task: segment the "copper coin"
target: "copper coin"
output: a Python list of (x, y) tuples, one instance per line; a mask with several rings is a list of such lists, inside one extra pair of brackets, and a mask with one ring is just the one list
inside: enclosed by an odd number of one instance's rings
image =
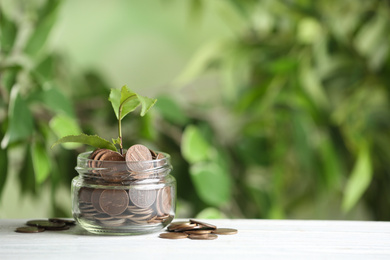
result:
[(61, 231), (70, 229), (70, 225), (64, 225), (66, 226), (58, 227), (46, 227), (43, 229), (50, 231)]
[(227, 228), (218, 228), (212, 231), (213, 234), (226, 235), (231, 235), (239, 233), (237, 229)]
[(156, 190), (153, 189), (149, 190), (143, 190), (132, 187), (132, 188), (129, 189), (129, 196), (132, 203), (138, 207), (143, 208), (148, 208), (155, 202), (156, 198)]
[(208, 229), (209, 230), (205, 229), (200, 229), (198, 230), (193, 230), (185, 231), (185, 233), (189, 234), (202, 235), (211, 233), (212, 230)]
[(161, 197), (160, 195), (161, 201), (161, 209), (163, 214), (169, 214), (171, 210), (172, 206), (172, 202), (171, 187), (169, 186), (165, 186), (167, 187), (162, 188), (161, 193)]
[(91, 202), (96, 211), (101, 212), (99, 213), (104, 213), (104, 212), (101, 207), (99, 201), (100, 201), (100, 197), (102, 193), (105, 190), (101, 189), (95, 189), (92, 193), (91, 198)]
[(218, 238), (218, 236), (214, 234), (204, 234), (202, 235), (192, 234), (188, 236), (190, 239), (203, 240), (213, 240)]
[(198, 224), (199, 225), (213, 229), (214, 229), (218, 228), (214, 225), (207, 223), (198, 221), (194, 219), (190, 219), (190, 223)]
[(15, 232), (24, 233), (37, 233), (45, 231), (45, 229), (40, 227), (34, 226), (26, 226), (28, 227), (23, 226), (25, 227), (20, 227), (16, 228)]
[(91, 197), (93, 190), (94, 189), (82, 187), (79, 191), (79, 201), (87, 202), (90, 203), (91, 201)]
[(119, 153), (110, 150), (105, 153), (98, 159), (101, 161), (125, 161), (125, 158)]
[(100, 149), (95, 155), (93, 159), (94, 160), (100, 160), (101, 157), (105, 154), (111, 152), (111, 150), (105, 149)]
[(75, 220), (64, 219), (60, 218), (49, 218), (49, 221), (52, 222), (62, 222), (66, 224), (67, 225), (74, 225), (76, 224)]
[(162, 233), (158, 236), (161, 238), (170, 239), (183, 239), (188, 237), (188, 235), (184, 233), (176, 233), (172, 232), (168, 232), (166, 233)]
[(94, 159), (98, 153), (104, 150), (105, 149), (97, 149), (95, 150), (90, 154), (88, 158), (92, 160), (94, 160)]
[(49, 229), (56, 228), (60, 228), (65, 226), (67, 225), (63, 222), (52, 222), (48, 220), (30, 220), (29, 222), (28, 220), (26, 224), (29, 226), (32, 226), (41, 227), (48, 230)]
[(155, 159), (156, 161), (156, 167), (159, 167), (164, 166), (165, 162), (164, 158), (166, 157), (161, 153), (158, 153), (158, 154)]
[(152, 159), (152, 155), (149, 149), (145, 146), (138, 144), (131, 146), (128, 150), (126, 154), (126, 159), (129, 170), (136, 172), (144, 171), (149, 169), (153, 166), (152, 162), (143, 162), (146, 161), (151, 161)]
[(118, 215), (122, 213), (127, 209), (129, 202), (129, 198), (126, 191), (122, 190), (108, 189), (110, 190), (105, 190), (101, 193), (99, 201), (100, 206), (102, 210), (106, 213), (110, 215)]
[(196, 224), (186, 223), (185, 224), (173, 226), (174, 227), (170, 226), (169, 225), (168, 230), (171, 231), (180, 232), (184, 231), (193, 230), (197, 226)]
[(101, 168), (107, 168), (100, 171), (99, 171), (104, 180), (113, 182), (117, 182), (121, 181), (123, 176), (127, 175), (127, 171), (120, 163), (116, 164), (111, 162), (118, 162), (125, 161), (125, 158), (119, 153), (112, 151), (111, 151), (102, 155), (99, 160), (103, 162), (99, 163)]

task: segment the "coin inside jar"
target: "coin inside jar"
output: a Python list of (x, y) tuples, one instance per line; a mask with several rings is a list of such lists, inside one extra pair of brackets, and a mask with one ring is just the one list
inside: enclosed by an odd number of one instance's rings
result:
[(149, 208), (155, 202), (156, 198), (156, 190), (153, 189), (145, 190), (133, 187), (129, 189), (129, 196), (132, 203), (138, 207), (143, 208)]
[(137, 172), (141, 172), (145, 170), (149, 169), (153, 166), (153, 162), (143, 162), (146, 161), (151, 161), (152, 159), (152, 155), (149, 149), (145, 146), (138, 144), (131, 146), (126, 153), (126, 157), (127, 167), (128, 167), (130, 171)]
[(129, 201), (129, 198), (126, 191), (122, 190), (108, 189), (110, 190), (104, 190), (101, 194), (99, 200), (99, 204), (102, 211), (110, 215), (118, 215), (122, 213), (127, 209)]

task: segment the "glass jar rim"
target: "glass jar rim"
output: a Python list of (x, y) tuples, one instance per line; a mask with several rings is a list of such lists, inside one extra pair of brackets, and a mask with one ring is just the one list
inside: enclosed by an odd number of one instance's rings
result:
[(172, 168), (170, 161), (170, 155), (163, 152), (158, 152), (165, 157), (159, 159), (140, 161), (106, 161), (89, 159), (89, 157), (92, 152), (83, 152), (78, 155), (77, 160), (77, 165), (75, 168), (81, 177), (87, 177), (95, 179), (103, 179), (109, 182), (114, 182), (126, 180), (152, 178), (166, 176)]

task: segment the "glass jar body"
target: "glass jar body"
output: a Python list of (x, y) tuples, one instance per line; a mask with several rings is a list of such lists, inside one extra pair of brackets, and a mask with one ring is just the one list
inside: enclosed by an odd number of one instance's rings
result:
[(89, 153), (79, 154), (77, 168), (79, 175), (72, 180), (72, 214), (76, 221), (87, 231), (98, 234), (117, 235), (133, 235), (150, 233), (159, 231), (169, 224), (173, 219), (175, 214), (176, 190), (176, 182), (174, 177), (170, 175), (171, 167), (167, 153), (163, 160), (143, 162), (137, 162), (137, 173), (130, 169), (133, 168), (125, 162), (107, 162), (95, 161), (88, 159)]

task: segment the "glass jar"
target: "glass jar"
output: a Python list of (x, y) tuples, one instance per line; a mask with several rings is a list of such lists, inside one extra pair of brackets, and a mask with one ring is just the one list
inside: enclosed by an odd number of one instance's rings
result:
[(175, 214), (176, 190), (176, 180), (170, 173), (172, 169), (169, 155), (165, 153), (160, 153), (162, 158), (149, 161), (125, 162), (127, 161), (102, 161), (89, 159), (90, 152), (78, 154), (76, 171), (80, 174), (72, 180), (72, 211), (74, 219), (87, 231), (97, 234), (118, 235), (131, 235), (151, 233), (159, 231), (169, 224), (173, 219)]

